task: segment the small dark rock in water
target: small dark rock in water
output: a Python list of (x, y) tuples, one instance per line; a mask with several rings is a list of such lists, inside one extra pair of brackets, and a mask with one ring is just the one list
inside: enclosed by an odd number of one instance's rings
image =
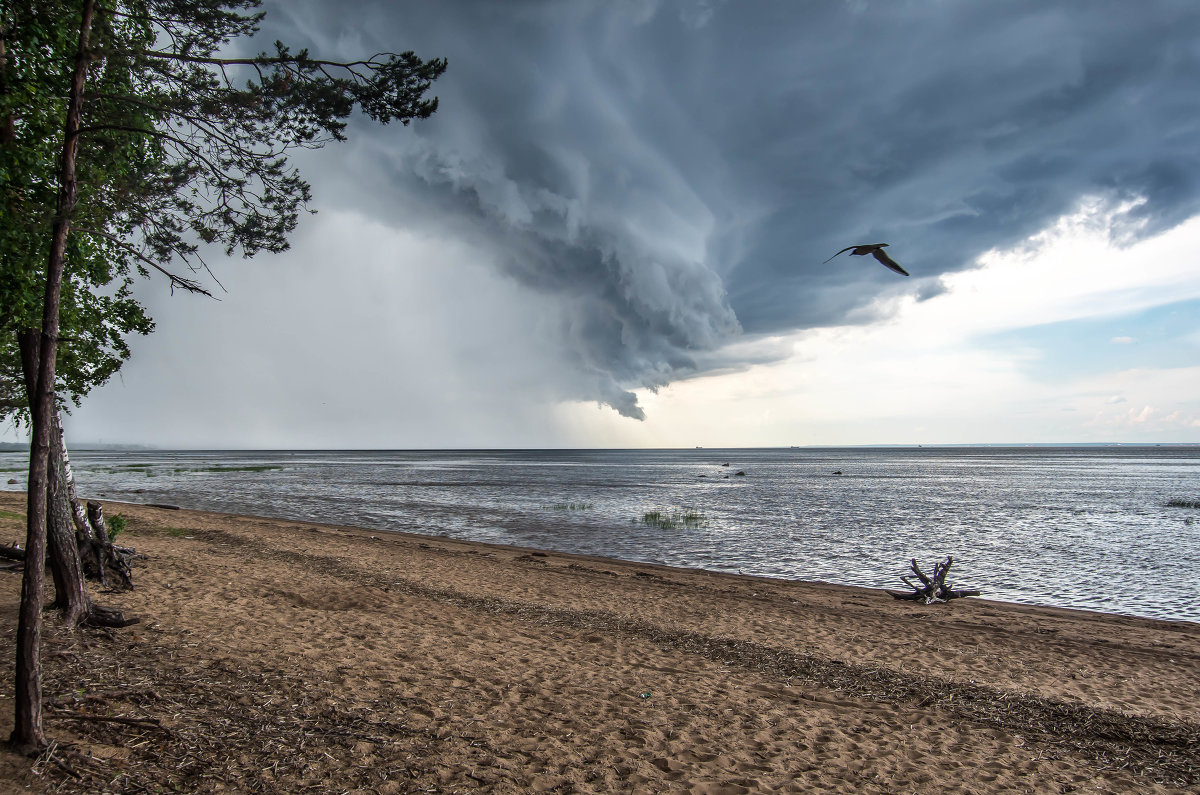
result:
[(18, 480), (14, 478), (11, 478), (6, 482), (10, 485), (18, 484)]
[(731, 465), (727, 462), (720, 465), (723, 467), (728, 467)]
[(133, 492), (138, 494), (145, 493), (146, 489), (139, 489), (141, 488), (133, 490)]
[(745, 471), (737, 471), (734, 476), (744, 476), (746, 475)]
[(707, 476), (706, 474), (700, 474), (699, 477), (704, 478), (708, 477)]
[(836, 470), (831, 473), (834, 475), (841, 475), (844, 473), (840, 470)]

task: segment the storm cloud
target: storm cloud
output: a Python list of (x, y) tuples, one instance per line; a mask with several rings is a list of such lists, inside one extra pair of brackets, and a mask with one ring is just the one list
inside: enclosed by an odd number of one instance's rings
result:
[[(536, 297), (559, 373), (553, 398), (601, 401), (629, 418), (643, 417), (633, 390), (742, 367), (773, 354), (745, 340), (868, 317), (877, 298), (906, 292), (923, 301), (941, 292), (941, 275), (971, 267), (986, 250), (1016, 244), (1089, 198), (1122, 203), (1135, 199), (1139, 235), (1166, 229), (1200, 211), (1200, 37), (1200, 6), (1190, 0), (1126, 3), (827, 2), (394, 2), (293, 0), (269, 4), (263, 35), (334, 57), (413, 49), (424, 57), (448, 57), (450, 70), (434, 85), (442, 106), (432, 119), (403, 128), (356, 125), (338, 155), (300, 159), (322, 202), (397, 229), (451, 237), (482, 252), (500, 275)], [(913, 277), (903, 280), (865, 257), (821, 262), (846, 244), (882, 242)]]

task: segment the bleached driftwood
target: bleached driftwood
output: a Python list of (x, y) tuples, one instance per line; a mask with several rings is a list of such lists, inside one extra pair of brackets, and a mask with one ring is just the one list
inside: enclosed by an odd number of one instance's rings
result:
[(922, 583), (919, 587), (906, 576), (899, 578), (914, 591), (910, 593), (887, 591), (894, 599), (901, 600), (919, 601), (928, 604), (939, 602), (946, 602), (952, 599), (980, 595), (980, 591), (972, 589), (953, 589), (945, 583), (946, 576), (953, 562), (952, 556), (947, 556), (946, 561), (935, 564), (934, 572), (932, 577), (925, 575), (920, 568), (915, 558), (911, 562), (912, 571)]

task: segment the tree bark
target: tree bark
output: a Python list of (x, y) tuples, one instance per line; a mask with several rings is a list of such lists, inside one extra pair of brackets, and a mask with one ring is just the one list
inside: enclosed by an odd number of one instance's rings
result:
[(56, 595), (54, 606), (62, 611), (64, 622), (69, 626), (77, 626), (87, 615), (88, 601), (70, 512), (66, 477), (62, 453), (62, 433), (57, 421), (52, 432), (53, 438), (59, 444), (52, 444), (48, 466), (48, 513), (47, 522), (51, 571), (55, 583)]
[[(75, 626), (87, 618), (88, 602), (80, 560), (70, 497), (70, 478), (60, 417), (56, 409), (52, 427), (47, 472), (47, 523), (49, 559), (56, 595), (54, 606), (61, 610), (67, 626)], [(33, 331), (24, 331), (17, 334), (29, 398), (32, 404), (39, 365), (39, 334)]]
[(78, 198), (75, 163), (83, 98), (89, 62), (88, 40), (95, 9), (95, 0), (83, 0), (78, 51), (69, 95), (60, 168), (58, 206), (54, 222), (47, 266), (36, 398), (31, 404), (32, 432), (28, 485), (26, 560), (22, 581), (22, 591), (17, 634), (14, 691), (14, 726), (9, 742), (25, 752), (40, 751), (46, 744), (42, 723), (42, 697), (40, 659), (41, 615), (43, 598), (48, 494), (48, 467), (52, 420), (55, 409), (55, 368), (66, 241), (70, 228), (70, 219)]

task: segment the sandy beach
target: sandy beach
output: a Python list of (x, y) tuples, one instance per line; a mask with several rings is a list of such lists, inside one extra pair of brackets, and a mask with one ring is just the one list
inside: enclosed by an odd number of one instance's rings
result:
[[(893, 600), (882, 591), (734, 576), (360, 529), (112, 503), (105, 508), (130, 520), (121, 542), (144, 554), (132, 593), (95, 595), (143, 621), (125, 630), (65, 632), (49, 617), (44, 643), (47, 734), (56, 745), (35, 764), (6, 752), (0, 758), (0, 779), (9, 791), (368, 792), (880, 792), (1180, 792), (1200, 789), (1200, 625), (964, 599), (931, 607)], [(0, 733), (11, 729), (11, 670), (19, 575), (0, 572), (0, 629), (3, 633)], [(23, 536), (24, 494), (0, 492), (0, 541)]]

